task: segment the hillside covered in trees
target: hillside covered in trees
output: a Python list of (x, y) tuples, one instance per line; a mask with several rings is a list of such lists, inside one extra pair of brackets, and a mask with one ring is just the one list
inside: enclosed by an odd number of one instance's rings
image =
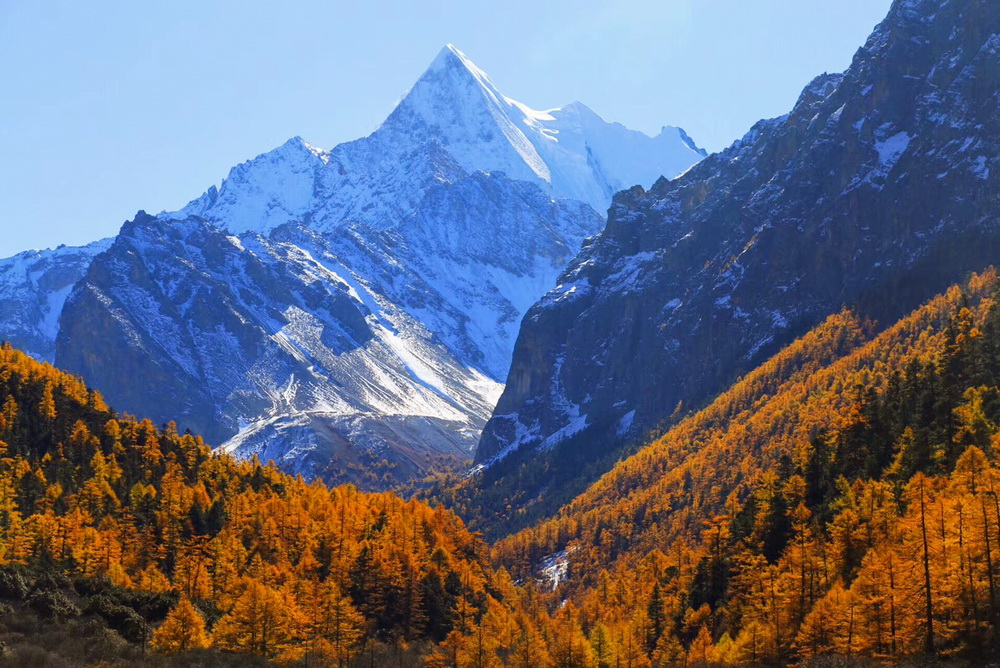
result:
[[(976, 658), (995, 648), (999, 609), (997, 576), (1000, 565), (1000, 474), (993, 457), (1000, 444), (1000, 280), (991, 269), (954, 288), (872, 339), (872, 327), (847, 311), (833, 316), (652, 444), (623, 461), (553, 519), (498, 542), (494, 555), (517, 579), (540, 574), (541, 567), (566, 569), (554, 597), (573, 601), (585, 630), (640, 639), (653, 665), (690, 662), (782, 664), (832, 654), (890, 660), (923, 654)], [(616, 665), (619, 647), (612, 644), (606, 665)]]
[(656, 441), (621, 463), (555, 517), (489, 547), (451, 512), (420, 501), (306, 482), (268, 466), (214, 454), (199, 437), (113, 413), (83, 382), (6, 346), (0, 352), (0, 639), (9, 665), (52, 662), (172, 665), (247, 665), (252, 661), (300, 665), (605, 667), (808, 662), (829, 655), (895, 660), (932, 654), (966, 660), (993, 650), (1000, 607), (1000, 472), (993, 457), (1000, 440), (1000, 277), (991, 269), (952, 289), (883, 332), (847, 311), (833, 316)]
[[(461, 659), (485, 642), (484, 625), (503, 626), (505, 635), (491, 629), (489, 643), (504, 642), (504, 652), (521, 652), (526, 666), (544, 665), (547, 641), (560, 628), (532, 598), (532, 589), (518, 590), (505, 572), (490, 569), (486, 544), (468, 532), (454, 513), (389, 494), (364, 494), (347, 485), (333, 489), (284, 474), (269, 466), (214, 455), (199, 437), (115, 414), (81, 381), (6, 346), (0, 349), (0, 601), (0, 636), (11, 665), (138, 661), (147, 649), (154, 652), (143, 660), (159, 664), (171, 655), (178, 664), (226, 665), (235, 652), (242, 666), (253, 657), (300, 665), (414, 665), (450, 654)], [(68, 644), (51, 642), (59, 637), (78, 638)]]

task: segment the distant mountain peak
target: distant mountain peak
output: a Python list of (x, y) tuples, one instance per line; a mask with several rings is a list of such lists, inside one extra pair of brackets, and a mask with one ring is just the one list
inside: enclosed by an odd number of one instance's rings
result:
[(464, 93), (478, 93), (483, 95), (483, 101), (490, 104), (507, 105), (514, 103), (500, 92), (487, 73), (480, 68), (467, 56), (452, 44), (446, 44), (420, 77), (401, 99), (400, 106), (409, 100), (431, 96), (445, 96), (460, 95)]
[(325, 161), (329, 154), (326, 150), (314, 146), (305, 141), (302, 137), (296, 135), (288, 140), (280, 147), (276, 150), (281, 151), (287, 154), (299, 154), (305, 156), (315, 156)]
[(425, 73), (447, 71), (454, 71), (462, 75), (470, 77), (486, 87), (496, 90), (495, 86), (485, 72), (481, 69), (465, 54), (452, 44), (447, 44), (438, 54)]
[[(47, 272), (45, 283), (34, 284), (32, 271), (10, 272), (0, 291), (0, 338), (14, 337), (28, 349), (90, 378), (118, 408), (195, 428), (244, 457), (254, 453), (314, 475), (362, 465), (366, 453), (389, 457), (400, 479), (419, 474), (438, 457), (467, 458), (502, 388), (522, 314), (549, 289), (583, 242), (604, 227), (604, 213), (615, 190), (679, 173), (702, 158), (676, 136), (651, 137), (605, 121), (581, 104), (540, 112), (503, 95), (485, 72), (451, 44), (438, 54), (381, 126), (369, 136), (322, 151), (295, 136), (274, 149), (233, 167), (225, 179), (178, 212), (149, 216), (139, 211), (105, 253), (75, 261), (73, 272)], [(136, 386), (136, 373), (149, 381)]]
[(431, 188), (441, 183), (452, 183), (480, 170), (537, 185), (551, 199), (578, 200), (604, 215), (615, 192), (639, 184), (649, 187), (662, 176), (672, 179), (706, 156), (679, 128), (653, 137), (604, 120), (580, 101), (550, 110), (538, 110), (504, 95), (485, 72), (453, 44), (444, 46), (386, 119), (370, 136), (340, 145), (326, 152), (294, 136), (276, 149), (234, 167), (220, 187), (211, 188), (180, 211), (162, 216), (201, 216), (235, 233), (250, 231), (265, 233), (287, 222), (308, 223), (316, 229), (329, 231), (348, 223), (363, 223), (380, 230), (392, 229), (409, 217)]

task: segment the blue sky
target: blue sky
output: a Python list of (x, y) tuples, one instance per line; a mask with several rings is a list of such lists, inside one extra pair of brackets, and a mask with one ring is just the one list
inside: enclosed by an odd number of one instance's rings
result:
[(140, 208), (152, 212), (179, 208), (225, 176), (230, 167), (297, 136), (324, 148), (371, 133), (446, 42), (460, 47), (508, 95), (538, 109), (580, 100), (607, 119), (654, 134), (663, 124), (679, 125), (708, 150), (720, 150), (744, 133), (758, 119), (786, 113), (807, 81), (823, 71), (841, 71), (891, 5), (889, 0), (631, 0), (380, 1), (309, 0), (280, 2), (236, 1), (0, 0), (0, 257), (28, 248), (84, 243), (113, 233)]

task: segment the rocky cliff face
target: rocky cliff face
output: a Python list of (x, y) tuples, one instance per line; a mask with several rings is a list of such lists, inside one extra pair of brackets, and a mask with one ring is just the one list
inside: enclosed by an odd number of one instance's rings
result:
[[(499, 385), (459, 360), (427, 330), (344, 263), (350, 239), (333, 243), (300, 227), (284, 226), (268, 237), (247, 233), (237, 238), (200, 219), (162, 220), (141, 214), (123, 228), (111, 249), (93, 263), (64, 308), (57, 352), (60, 366), (84, 370), (114, 406), (206, 433), (218, 444), (238, 434), (229, 447), (246, 455), (257, 453), (310, 475), (359, 476), (388, 453), (393, 468), (389, 482), (406, 479), (432, 464), (423, 457), (465, 458)], [(369, 421), (383, 424), (359, 441)], [(412, 286), (417, 279), (400, 271), (394, 276)], [(349, 259), (357, 270), (359, 251)]]
[(678, 173), (703, 157), (682, 131), (667, 128), (655, 139), (605, 122), (581, 105), (540, 113), (501, 95), (486, 75), (452, 46), (444, 50), (386, 121), (372, 136), (324, 152), (298, 139), (234, 168), (219, 189), (214, 187), (179, 212), (135, 217), (80, 281), (64, 309), (56, 357), (60, 365), (87, 378), (116, 408), (197, 430), (237, 456), (273, 459), (292, 471), (383, 488), (421, 474), (443, 459), (455, 463), (469, 457), (500, 393), (522, 315), (545, 292), (588, 237), (602, 229), (605, 220), (598, 212), (618, 186)]
[[(660, 180), (648, 191), (637, 187), (616, 196), (605, 231), (585, 247), (550, 293), (526, 314), (505, 390), (478, 446), (477, 461), (487, 469), (480, 484), (485, 491), (497, 482), (511, 503), (541, 497), (556, 504), (580, 488), (582, 477), (599, 475), (627, 443), (642, 440), (681, 405), (693, 408), (844, 303), (887, 323), (969, 272), (1000, 260), (1000, 114), (1000, 3), (981, 1), (898, 0), (844, 75), (821, 75), (806, 88), (791, 114), (757, 124), (742, 140), (673, 181)], [(525, 464), (548, 472), (544, 477), (512, 474)]]
[[(64, 307), (57, 351), (59, 365), (85, 375), (116, 407), (195, 430), (240, 456), (257, 454), (303, 474), (364, 481), (381, 465), (374, 486), (403, 482), (445, 459), (452, 465), (469, 457), (499, 393), (521, 314), (554, 278), (584, 237), (602, 222), (588, 205), (567, 200), (553, 202), (534, 185), (479, 173), (432, 191), (418, 213), (397, 229), (380, 231), (355, 223), (324, 234), (298, 224), (283, 224), (265, 235), (249, 232), (233, 236), (203, 219), (154, 217), (141, 213), (124, 226), (108, 252), (95, 260)], [(486, 223), (495, 234), (476, 233)]]
[(108, 248), (112, 241), (108, 239), (80, 247), (61, 246), (55, 249), (26, 251), (10, 258), (0, 259), (0, 338), (42, 361), (53, 362), (55, 357), (55, 342), (58, 331), (58, 323), (64, 303), (77, 281), (83, 276), (94, 257)]

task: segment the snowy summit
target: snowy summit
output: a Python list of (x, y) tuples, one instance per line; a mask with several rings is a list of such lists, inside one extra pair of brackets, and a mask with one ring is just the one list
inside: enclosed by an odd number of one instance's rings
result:
[[(587, 238), (600, 232), (614, 191), (682, 173), (705, 155), (680, 130), (669, 128), (654, 138), (605, 121), (580, 103), (540, 112), (503, 95), (486, 74), (450, 45), (443, 49), (379, 128), (369, 136), (322, 151), (299, 138), (233, 168), (226, 179), (178, 212), (135, 216), (105, 252), (77, 269), (75, 286), (56, 296), (62, 313), (57, 327), (36, 327), (49, 338), (34, 342), (30, 350), (54, 350), (57, 364), (86, 377), (116, 408), (196, 430), (239, 456), (261, 455), (297, 472), (358, 480), (378, 461), (389, 461), (388, 480), (421, 475), (437, 458), (468, 459), (505, 383), (523, 313), (550, 289)], [(156, 383), (134, 384), (135, 368)]]
[(541, 112), (502, 94), (487, 75), (453, 45), (444, 48), (373, 135), (323, 151), (296, 137), (273, 151), (235, 167), (219, 189), (213, 188), (178, 213), (199, 215), (226, 226), (231, 232), (266, 231), (286, 222), (300, 221), (308, 214), (316, 226), (332, 229), (347, 221), (362, 222), (381, 228), (393, 227), (412, 212), (428, 188), (478, 171), (503, 173), (509, 178), (537, 184), (550, 198), (582, 200), (604, 216), (614, 193), (635, 185), (651, 186), (660, 176), (675, 177), (706, 156), (681, 129), (667, 126), (655, 137), (607, 122), (580, 102)]

